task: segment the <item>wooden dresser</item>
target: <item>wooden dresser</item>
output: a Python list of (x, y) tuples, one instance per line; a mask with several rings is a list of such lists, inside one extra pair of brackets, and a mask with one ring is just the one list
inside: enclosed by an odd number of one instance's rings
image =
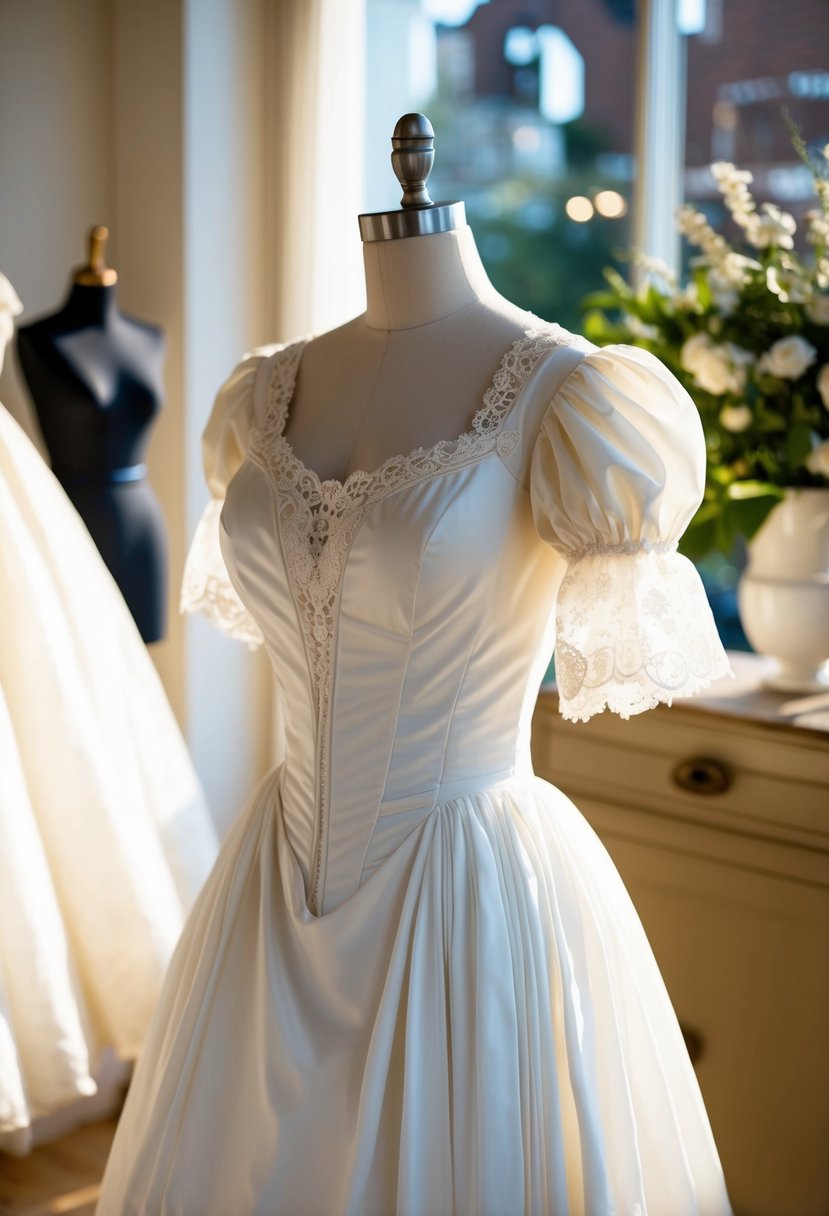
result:
[(555, 688), (542, 689), (532, 726), (535, 771), (571, 796), (603, 840), (628, 887), (646, 929), (689, 1044), (721, 1156), (736, 1216), (829, 1216), (829, 712), (782, 718), (779, 708), (793, 698), (761, 689), (768, 662), (755, 656), (733, 654), (736, 680), (722, 681), (701, 698), (678, 701), (625, 721), (604, 713), (586, 723), (571, 724), (560, 718)]

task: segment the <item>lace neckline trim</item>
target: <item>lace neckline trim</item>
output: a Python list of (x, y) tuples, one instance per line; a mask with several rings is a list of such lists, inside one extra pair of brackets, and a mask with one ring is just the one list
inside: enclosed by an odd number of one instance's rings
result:
[(545, 322), (533, 317), (537, 324), (525, 330), (504, 353), (468, 429), (454, 438), (440, 440), (428, 446), (419, 446), (408, 453), (391, 455), (372, 470), (354, 469), (343, 479), (322, 477), (298, 457), (284, 433), (296, 384), (303, 350), (313, 338), (309, 336), (290, 343), (277, 352), (267, 390), (267, 403), (262, 426), (252, 430), (249, 449), (261, 456), (280, 448), (285, 461), (300, 475), (316, 485), (327, 496), (363, 498), (368, 484), (398, 482), (409, 468), (442, 463), (443, 458), (451, 457), (468, 448), (475, 448), (485, 439), (496, 437), (515, 400), (516, 395), (541, 352), (536, 349), (539, 342), (547, 346), (566, 345), (576, 337), (557, 323)]

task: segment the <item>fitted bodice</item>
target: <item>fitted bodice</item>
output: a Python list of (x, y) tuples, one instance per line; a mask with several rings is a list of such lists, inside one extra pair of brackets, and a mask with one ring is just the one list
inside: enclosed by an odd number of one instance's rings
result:
[[(305, 875), (310, 908), (319, 915), (341, 904), (445, 795), (504, 779), (529, 765), (527, 734), (531, 706), (552, 647), (548, 624), (564, 563), (536, 534), (524, 479), (522, 429), (534, 402), (521, 392), (540, 360), (564, 352), (549, 374), (560, 378), (574, 363), (562, 332), (552, 328), (520, 339), (508, 352), (469, 431), (459, 438), (386, 462), (371, 474), (357, 472), (343, 482), (322, 482), (296, 458), (282, 434), (302, 343), (277, 353), (270, 369), (266, 418), (251, 439), (250, 454), (230, 484), (221, 521), (223, 555), (238, 593), (261, 630), (285, 704), (286, 752), (283, 788), (286, 831)], [(535, 392), (539, 409), (549, 392)]]

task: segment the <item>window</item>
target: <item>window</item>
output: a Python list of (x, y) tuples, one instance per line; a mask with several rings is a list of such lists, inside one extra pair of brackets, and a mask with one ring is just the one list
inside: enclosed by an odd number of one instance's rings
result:
[[(695, 202), (725, 233), (726, 214), (707, 166), (716, 159), (732, 160), (753, 172), (757, 197), (797, 213), (811, 204), (811, 178), (794, 153), (781, 112), (785, 105), (810, 142), (829, 143), (829, 8), (824, 0), (790, 0), (783, 17), (777, 0), (584, 0), (367, 0), (368, 55), (367, 206), (372, 210), (398, 206), (399, 192), (385, 155), (395, 120), (406, 111), (425, 110), (436, 128), (436, 161), (429, 188), (434, 199), (463, 199), (485, 266), (496, 289), (519, 305), (578, 332), (582, 327), (581, 300), (602, 285), (602, 269), (632, 243), (686, 268), (689, 249), (681, 249), (671, 213), (680, 200)], [(726, 645), (748, 649), (737, 618), (736, 585), (744, 555), (738, 552), (729, 559), (711, 557), (700, 567)], [(637, 76), (649, 82), (643, 92), (642, 131), (637, 131)], [(637, 175), (636, 147), (644, 148)]]
[(427, 112), (436, 130), (436, 161), (429, 188), (434, 199), (463, 199), (484, 264), (496, 289), (520, 306), (574, 330), (580, 327), (579, 299), (595, 288), (614, 248), (631, 243), (630, 207), (633, 172), (633, 90), (636, 29), (632, 0), (545, 0), (521, 4), (506, 0), (368, 0), (368, 207), (373, 210), (396, 206), (400, 195), (384, 152), (397, 117), (413, 109)]

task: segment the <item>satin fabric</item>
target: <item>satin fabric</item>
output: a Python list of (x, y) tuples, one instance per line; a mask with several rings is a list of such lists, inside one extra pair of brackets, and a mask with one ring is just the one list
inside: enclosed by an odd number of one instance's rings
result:
[[(627, 346), (603, 353), (557, 327), (541, 327), (506, 353), (489, 404), (465, 436), (341, 483), (323, 483), (298, 462), (281, 436), (302, 346), (256, 352), (243, 362), (217, 400), (204, 442), (208, 480), (221, 508), (220, 545), (231, 583), (221, 581), (205, 525), (185, 573), (185, 604), (269, 652), (286, 710), (285, 760), (254, 792), (231, 832), (179, 943), (108, 1163), (98, 1215), (399, 1214), (725, 1216), (730, 1209), (705, 1110), (671, 1005), (634, 909), (601, 843), (568, 799), (531, 773), (529, 718), (554, 637), (557, 590), (590, 551), (613, 584), (614, 564), (632, 555), (608, 549), (608, 534), (632, 542), (638, 562), (665, 559), (701, 493), (701, 431), (680, 386), (657, 361)], [(561, 451), (552, 420), (591, 409), (598, 394), (605, 436), (591, 471), (588, 447), (565, 504), (543, 444)], [(575, 692), (591, 712), (612, 703), (618, 664), (603, 687), (595, 662)], [(689, 681), (721, 674), (727, 664), (708, 613), (697, 625), (710, 648), (707, 674), (685, 666)], [(648, 422), (636, 428), (602, 386), (636, 398)], [(677, 628), (664, 626), (681, 668), (685, 596), (676, 601)], [(676, 694), (648, 676), (653, 664), (636, 675), (655, 700)], [(579, 543), (563, 537), (550, 501), (558, 503)], [(628, 493), (617, 492), (613, 463), (631, 469)], [(635, 589), (625, 609), (633, 622), (638, 614)], [(596, 531), (601, 513), (621, 520)], [(638, 493), (637, 476), (659, 488)]]
[(0, 953), (0, 1149), (23, 1154), (32, 1146), (32, 1121), (96, 1090), (95, 1073), (104, 1046), (129, 1059), (140, 1049), (178, 934), (219, 849), (215, 830), (183, 740), (154, 667), (120, 593), (72, 504), (21, 428), (0, 405)]

